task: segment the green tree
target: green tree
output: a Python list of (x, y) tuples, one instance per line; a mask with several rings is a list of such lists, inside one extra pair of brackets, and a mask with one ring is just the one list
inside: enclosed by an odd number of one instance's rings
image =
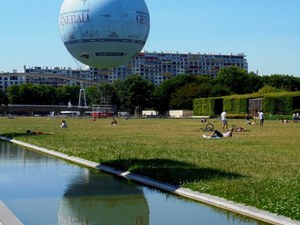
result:
[(220, 84), (217, 82), (213, 82), (212, 87), (210, 91), (210, 97), (215, 97), (226, 96), (231, 94), (231, 92), (230, 88), (224, 85)]
[(143, 109), (148, 107), (151, 106), (152, 100), (152, 94), (154, 87), (153, 83), (143, 78), (142, 76), (138, 75), (130, 75), (122, 82), (117, 82), (114, 84), (116, 89), (117, 88), (118, 88), (116, 92), (117, 94), (116, 102), (119, 102), (119, 107), (123, 109), (127, 109), (132, 113), (136, 112), (137, 110), (140, 114)]
[(113, 101), (115, 105), (116, 105), (118, 110), (126, 110), (122, 103), (124, 101), (123, 96), (127, 95), (126, 94), (126, 90), (125, 81), (123, 80), (115, 80), (112, 84), (112, 85), (114, 89), (115, 94), (114, 99)]
[(196, 98), (200, 98), (207, 97), (211, 96), (212, 88), (213, 90), (212, 80), (211, 78), (203, 76), (199, 76), (198, 78), (190, 83), (189, 83), (184, 86), (178, 88), (171, 94), (170, 103), (170, 107), (173, 109), (187, 109), (192, 110), (193, 108), (193, 100)]
[(46, 85), (44, 86), (43, 95), (44, 95), (43, 98), (44, 99), (48, 98), (47, 99), (47, 104), (51, 105), (54, 104), (58, 104), (59, 102), (57, 100), (57, 92), (56, 88), (53, 87), (48, 85)]
[(262, 78), (264, 85), (269, 85), (278, 89), (281, 89), (287, 91), (296, 91), (300, 90), (300, 78), (287, 75), (283, 75), (276, 74), (269, 76), (263, 76)]
[(99, 95), (100, 97), (99, 90), (98, 86), (91, 86), (86, 88), (86, 95), (87, 101), (89, 105), (98, 104), (99, 104), (100, 100)]
[(193, 108), (193, 99), (197, 98), (201, 95), (208, 95), (203, 93), (207, 91), (208, 91), (209, 87), (208, 86), (200, 85), (200, 86), (194, 83), (193, 84), (189, 84), (183, 87), (176, 89), (176, 90), (171, 96), (170, 103), (170, 107), (173, 109), (187, 109), (192, 110)]
[(252, 93), (256, 92), (261, 88), (263, 87), (263, 82), (260, 76), (259, 76), (253, 72), (250, 72), (246, 78), (245, 83), (244, 89), (244, 93)]
[(72, 85), (74, 86), (65, 86), (57, 88), (57, 97), (60, 104), (62, 104), (66, 105), (70, 102), (72, 103), (70, 104), (76, 105), (78, 102), (79, 98), (80, 86), (76, 85)]
[(21, 84), (19, 87), (19, 96), (20, 100), (19, 104), (33, 104), (34, 99), (33, 88), (34, 85), (32, 84)]
[(219, 84), (227, 86), (231, 91), (233, 93), (242, 94), (246, 93), (245, 90), (248, 85), (247, 81), (248, 77), (246, 70), (240, 68), (235, 66), (233, 66), (231, 67), (221, 68), (219, 71), (216, 79)]
[(7, 90), (7, 94), (8, 102), (12, 104), (19, 104), (20, 102), (19, 90), (20, 86), (15, 84), (13, 85), (8, 87)]
[[(181, 93), (182, 93), (184, 89), (178, 90), (179, 89), (184, 87), (190, 84), (196, 83), (198, 79), (198, 77), (193, 75), (179, 75), (171, 79), (165, 81), (160, 85), (155, 87), (154, 93), (153, 93), (155, 105), (155, 109), (159, 112), (163, 114), (166, 111), (170, 109), (174, 106), (178, 107), (179, 104), (178, 99), (183, 97)], [(172, 97), (177, 98), (172, 101)], [(177, 90), (177, 95), (176, 93)]]
[(8, 103), (8, 98), (6, 94), (1, 90), (0, 91), (0, 104), (2, 104), (7, 105)]
[(265, 85), (265, 86), (260, 89), (259, 89), (258, 93), (261, 94), (271, 93), (276, 92), (280, 92), (284, 90), (273, 87), (270, 85)]
[(56, 104), (56, 91), (54, 87), (47, 85), (33, 85), (31, 90), (32, 90), (33, 99), (32, 104), (45, 105), (49, 105)]
[(53, 87), (46, 85), (24, 84), (20, 84), (22, 85), (13, 85), (9, 87), (8, 86), (7, 93), (9, 103), (14, 104), (38, 104), (42, 105), (49, 104), (55, 104), (56, 102), (56, 91)]
[(106, 104), (112, 104), (112, 105), (116, 103), (116, 93), (115, 89), (113, 85), (109, 83), (101, 83), (98, 88), (99, 92), (100, 102), (102, 102)]

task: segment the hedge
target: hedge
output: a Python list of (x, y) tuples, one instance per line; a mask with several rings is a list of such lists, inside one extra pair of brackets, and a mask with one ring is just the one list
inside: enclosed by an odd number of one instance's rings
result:
[(263, 109), (265, 113), (271, 114), (275, 114), (288, 115), (293, 113), (297, 111), (300, 107), (300, 92), (274, 92), (276, 93), (259, 94), (235, 95), (227, 96), (216, 98), (200, 98), (194, 100), (194, 115), (214, 116), (218, 114), (224, 110), (229, 114), (244, 114), (248, 113), (249, 99), (263, 98)]
[(248, 105), (249, 99), (247, 98), (242, 97), (236, 98), (228, 97), (224, 97), (223, 100), (223, 110), (224, 110), (229, 114), (246, 114), (248, 111)]
[(278, 93), (273, 93), (265, 94), (263, 98), (263, 107), (265, 112), (272, 114), (280, 114), (285, 115), (292, 114), (295, 108), (296, 109), (300, 103), (300, 93), (298, 92), (276, 92)]
[(218, 99), (220, 100), (223, 98), (200, 98), (198, 99), (194, 99), (193, 106), (194, 104), (194, 110), (193, 108), (194, 114), (195, 115), (200, 115), (211, 116), (215, 115), (217, 101)]

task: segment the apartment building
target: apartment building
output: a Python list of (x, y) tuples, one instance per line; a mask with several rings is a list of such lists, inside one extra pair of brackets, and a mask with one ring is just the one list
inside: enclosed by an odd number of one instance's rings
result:
[(141, 75), (155, 84), (158, 85), (165, 80), (176, 76), (181, 74), (200, 75), (209, 75), (216, 78), (218, 71), (222, 68), (232, 66), (236, 66), (244, 69), (248, 72), (248, 66), (245, 54), (229, 54), (225, 55), (212, 53), (199, 54), (201, 53), (193, 54), (189, 52), (185, 54), (181, 53), (165, 53), (163, 52), (159, 53), (155, 52), (151, 53), (145, 52), (141, 52), (135, 59), (131, 61), (128, 65), (132, 73)]
[(31, 83), (38, 84), (45, 84), (54, 86), (73, 85), (82, 85), (89, 86), (94, 85), (99, 82), (108, 82), (110, 83), (118, 79), (125, 79), (128, 75), (137, 74), (142, 76), (157, 85), (161, 84), (163, 81), (181, 74), (199, 75), (207, 75), (215, 77), (220, 69), (231, 66), (236, 66), (244, 69), (248, 72), (248, 65), (246, 57), (243, 53), (238, 54), (202, 53), (196, 53), (149, 52), (144, 51), (139, 54), (127, 64), (110, 70), (98, 70), (94, 68), (82, 69), (77, 69), (56, 67), (52, 68), (46, 67), (28, 67), (24, 66), (24, 73), (0, 73), (0, 89), (4, 90), (9, 86), (13, 84)]
[(161, 84), (163, 81), (181, 74), (202, 75), (208, 75), (214, 77), (216, 77), (219, 70), (224, 67), (235, 66), (242, 68), (248, 71), (248, 65), (246, 57), (243, 53), (239, 54), (221, 54), (209, 53), (199, 54), (201, 53), (194, 54), (190, 53), (152, 52), (142, 52), (127, 64), (111, 70), (101, 70), (91, 69), (95, 76), (101, 76), (104, 81), (111, 82), (117, 79), (124, 79), (131, 74), (137, 74), (142, 76), (157, 85)]

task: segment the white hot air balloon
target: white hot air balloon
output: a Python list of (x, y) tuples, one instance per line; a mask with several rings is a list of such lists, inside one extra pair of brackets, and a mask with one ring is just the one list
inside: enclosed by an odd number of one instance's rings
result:
[(100, 69), (109, 69), (119, 66), (128, 62), (141, 51), (147, 39), (150, 28), (150, 18), (148, 9), (144, 0), (64, 0), (60, 10), (59, 21), (59, 28), (62, 40), (70, 54), (79, 61), (87, 65)]

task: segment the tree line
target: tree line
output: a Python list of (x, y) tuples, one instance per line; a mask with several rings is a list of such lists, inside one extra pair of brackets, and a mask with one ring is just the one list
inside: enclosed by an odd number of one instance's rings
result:
[[(145, 109), (154, 109), (161, 113), (171, 109), (193, 109), (193, 99), (198, 98), (215, 97), (236, 94), (245, 94), (259, 92), (292, 91), (296, 91), (300, 90), (300, 78), (288, 75), (280, 75), (276, 74), (268, 76), (259, 76), (252, 72), (249, 73), (243, 69), (236, 67), (221, 68), (216, 78), (210, 76), (204, 75), (199, 76), (195, 75), (179, 75), (170, 79), (166, 80), (161, 84), (156, 86), (151, 82), (138, 75), (130, 75), (124, 80), (117, 80), (112, 83), (101, 83), (97, 86), (87, 87), (85, 90), (88, 105), (97, 104), (111, 104), (116, 106), (118, 110), (123, 110), (131, 112), (138, 111)], [(69, 101), (74, 105), (78, 104), (80, 86), (72, 86), (54, 87), (46, 85), (25, 84), (8, 86), (6, 93), (0, 91), (0, 104), (26, 104), (49, 105), (67, 105)]]

